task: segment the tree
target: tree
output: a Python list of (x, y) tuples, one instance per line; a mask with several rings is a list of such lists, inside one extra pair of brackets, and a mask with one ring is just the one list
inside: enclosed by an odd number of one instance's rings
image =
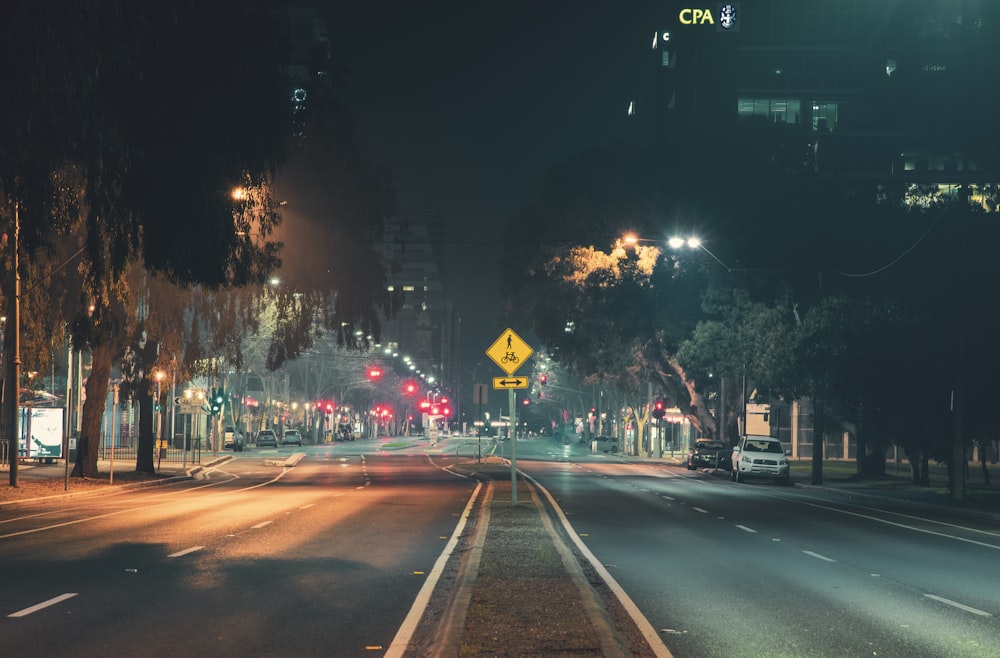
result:
[(75, 475), (96, 476), (96, 449), (112, 362), (127, 341), (128, 292), (123, 282), (129, 268), (141, 254), (147, 267), (180, 283), (202, 282), (212, 287), (262, 279), (276, 263), (275, 250), (265, 240), (273, 224), (255, 227), (266, 243), (256, 243), (236, 212), (227, 192), (237, 183), (264, 181), (280, 160), (292, 127), (286, 88), (280, 73), (283, 51), (276, 18), (260, 6), (225, 0), (207, 5), (187, 1), (143, 6), (112, 0), (95, 0), (62, 7), (19, 2), (12, 5), (2, 40), (6, 61), (28, 61), (28, 65), (6, 67), (0, 80), (24, 102), (5, 107), (0, 119), (3, 188), (23, 205), (29, 241), (47, 233), (52, 218), (44, 211), (53, 188), (52, 174), (70, 161), (80, 171), (84, 222), (84, 280), (80, 303), (70, 324), (75, 348), (90, 348), (92, 364)]

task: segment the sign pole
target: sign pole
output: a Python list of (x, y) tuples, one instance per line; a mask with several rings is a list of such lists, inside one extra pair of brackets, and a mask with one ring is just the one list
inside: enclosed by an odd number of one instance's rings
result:
[(511, 450), (511, 472), (512, 494), (512, 506), (518, 505), (517, 494), (516, 446), (515, 417), (515, 391), (509, 388), (509, 410), (508, 431)]
[(534, 350), (511, 329), (506, 329), (485, 352), (509, 377), (503, 378), (494, 378), (493, 383), (495, 389), (507, 389), (509, 394), (508, 438), (511, 448), (511, 464), (512, 504), (517, 506), (516, 443), (516, 411), (515, 388), (527, 388), (527, 377), (515, 377), (511, 376), (530, 358)]

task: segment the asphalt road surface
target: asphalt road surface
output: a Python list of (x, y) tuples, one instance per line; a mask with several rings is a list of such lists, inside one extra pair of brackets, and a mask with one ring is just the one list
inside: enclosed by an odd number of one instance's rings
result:
[[(382, 656), (398, 631), (470, 499), (475, 484), (444, 469), (453, 460), (477, 455), (481, 444), (473, 439), (443, 439), (436, 447), (420, 441), (407, 450), (386, 451), (369, 441), (303, 448), (307, 456), (294, 470), (267, 465), (264, 458), (288, 454), (290, 450), (245, 452), (199, 480), (116, 495), (75, 498), (0, 511), (0, 648), (3, 656), (63, 655)], [(947, 509), (919, 507), (888, 500), (854, 500), (818, 489), (776, 486), (766, 481), (740, 485), (709, 473), (604, 454), (591, 455), (585, 446), (542, 439), (517, 442), (518, 466), (548, 490), (575, 535), (606, 569), (676, 657), (999, 656), (1000, 650), (1000, 524), (995, 519), (960, 516)], [(510, 445), (502, 441), (495, 450), (509, 455)]]
[(531, 459), (532, 445), (518, 445), (519, 465), (553, 495), (581, 539), (637, 605), (675, 657), (892, 656), (902, 657), (1000, 656), (1000, 525), (994, 520), (955, 517), (950, 511), (915, 507), (889, 501), (858, 502), (816, 489), (778, 486), (766, 481), (738, 485), (723, 477), (660, 464), (631, 464), (616, 455), (581, 456), (573, 449), (557, 462), (551, 445), (536, 444), (542, 462)]
[(264, 464), (263, 453), (244, 453), (198, 480), (115, 495), (76, 498), (0, 511), (0, 653), (6, 656), (102, 655), (317, 656), (379, 656), (391, 643), (463, 511), (476, 485), (441, 468), (448, 458), (440, 456), (433, 465), (426, 456), (385, 456), (336, 447), (307, 447), (308, 457), (291, 470)]

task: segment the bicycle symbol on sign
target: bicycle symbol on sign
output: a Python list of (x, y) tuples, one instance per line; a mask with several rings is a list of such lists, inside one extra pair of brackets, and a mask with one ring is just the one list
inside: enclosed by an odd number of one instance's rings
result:
[(503, 357), (501, 358), (501, 362), (505, 364), (508, 363), (517, 363), (519, 359), (518, 358), (515, 352), (511, 351), (507, 351)]

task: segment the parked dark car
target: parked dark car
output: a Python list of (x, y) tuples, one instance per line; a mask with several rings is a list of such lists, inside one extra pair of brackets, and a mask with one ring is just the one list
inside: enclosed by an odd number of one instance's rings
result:
[(688, 471), (703, 467), (714, 468), (729, 468), (731, 449), (722, 442), (709, 439), (699, 439), (693, 448), (688, 450), (687, 465)]

